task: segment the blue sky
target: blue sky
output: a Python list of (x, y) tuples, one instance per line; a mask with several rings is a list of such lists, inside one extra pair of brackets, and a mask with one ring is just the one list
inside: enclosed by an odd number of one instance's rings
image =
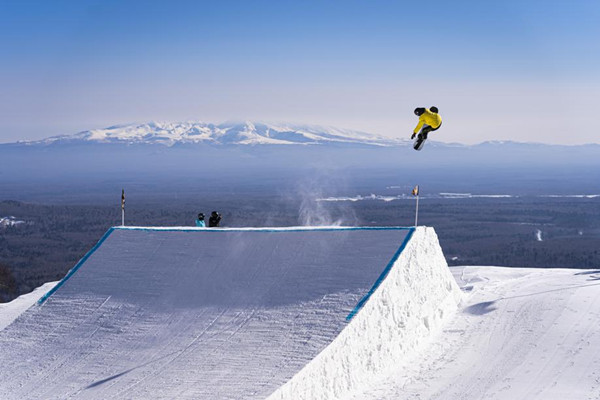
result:
[(0, 142), (40, 138), (128, 122), (196, 120), (211, 122), (246, 119), (334, 125), (397, 137), (409, 135), (415, 124), (414, 107), (438, 105), (445, 123), (437, 138), (449, 142), (475, 143), (487, 140), (511, 140), (556, 143), (600, 143), (593, 109), (600, 95), (600, 1), (433, 1), (421, 2), (389, 1), (163, 1), (0, 1)]

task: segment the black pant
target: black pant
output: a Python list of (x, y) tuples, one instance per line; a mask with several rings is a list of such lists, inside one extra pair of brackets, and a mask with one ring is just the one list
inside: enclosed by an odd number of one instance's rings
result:
[(435, 131), (441, 127), (441, 123), (437, 128), (434, 128), (426, 124), (425, 123), (418, 134), (418, 136), (421, 140), (421, 137), (423, 140), (427, 139), (428, 133), (434, 131)]

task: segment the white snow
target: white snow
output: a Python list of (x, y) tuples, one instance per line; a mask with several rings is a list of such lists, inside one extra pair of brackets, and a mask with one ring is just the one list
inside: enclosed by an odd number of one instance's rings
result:
[(268, 400), (283, 399), (344, 399), (378, 377), (386, 374), (405, 359), (422, 351), (429, 337), (439, 331), (444, 321), (451, 317), (461, 299), (461, 293), (449, 270), (433, 228), (419, 227), (405, 249), (398, 258), (386, 279), (361, 310), (333, 342), (301, 371), (269, 397)]
[[(343, 196), (333, 196), (317, 198), (316, 201), (321, 202), (347, 202), (370, 201), (380, 201), (389, 202), (397, 200), (413, 200), (414, 196), (407, 194), (402, 194), (393, 196), (387, 195), (380, 195), (372, 193), (369, 195)], [(484, 194), (476, 195), (468, 193), (438, 193), (440, 194), (421, 195), (420, 199), (461, 199), (484, 198), (518, 198), (519, 196), (503, 194)], [(408, 192), (413, 189), (407, 189)], [(387, 187), (389, 190), (391, 187)]]
[(405, 361), (394, 371), (367, 387), (351, 400), (434, 399), (454, 399), (473, 400), (480, 399), (531, 400), (600, 399), (600, 333), (598, 322), (600, 318), (600, 270), (584, 270), (478, 267), (451, 267), (452, 272), (466, 296), (461, 308), (429, 345), (427, 350)]
[(139, 399), (158, 398), (199, 399), (263, 399), (288, 380), (331, 342), (347, 324), (346, 317), (377, 279), (403, 242), (408, 230), (390, 228), (376, 229), (329, 228), (249, 229), (137, 228), (115, 229), (45, 303), (31, 307), (0, 333), (0, 399), (117, 398)]
[(17, 218), (13, 216), (9, 216), (7, 217), (0, 217), (0, 227), (17, 226), (25, 223), (25, 221), (15, 219)]
[(441, 198), (442, 197), (455, 199), (464, 198), (512, 198), (517, 196), (505, 194), (482, 194), (460, 193), (440, 193)]
[(345, 318), (369, 289), (402, 241), (407, 231), (326, 227), (218, 229), (126, 227), (116, 229), (63, 285), (43, 304), (30, 306), (48, 286), (0, 307), (0, 399), (126, 398), (131, 399), (334, 399), (363, 400), (484, 399), (507, 400), (600, 399), (600, 270), (535, 269), (488, 267), (447, 267), (433, 228), (418, 228), (381, 284), (349, 324)]
[(15, 319), (38, 301), (41, 297), (55, 286), (57, 282), (50, 282), (44, 284), (27, 294), (22, 295), (8, 303), (0, 303), (0, 331), (2, 330), (12, 323)]
[(316, 201), (323, 202), (339, 202), (348, 201), (353, 202), (369, 200), (377, 200), (381, 201), (388, 202), (395, 200), (401, 200), (409, 198), (405, 195), (393, 196), (386, 196), (371, 194), (367, 196), (363, 196), (359, 195), (351, 197), (344, 196), (340, 197), (333, 197), (317, 198)]
[(241, 123), (225, 123), (217, 125), (198, 121), (190, 122), (153, 122), (138, 124), (119, 125), (102, 129), (97, 129), (81, 132), (74, 135), (65, 135), (48, 138), (41, 141), (26, 143), (53, 143), (65, 141), (83, 141), (107, 143), (150, 143), (171, 146), (177, 143), (235, 144), (242, 145), (310, 145), (328, 143), (345, 143), (366, 144), (376, 146), (386, 146), (402, 144), (406, 142), (368, 133), (342, 129), (309, 125), (278, 125), (248, 121)]
[(596, 198), (600, 198), (600, 194), (576, 194), (572, 195), (543, 195), (539, 197), (556, 198), (580, 198), (589, 199)]
[(541, 242), (543, 241), (542, 235), (542, 231), (539, 229), (537, 229), (535, 233), (535, 235), (536, 241)]

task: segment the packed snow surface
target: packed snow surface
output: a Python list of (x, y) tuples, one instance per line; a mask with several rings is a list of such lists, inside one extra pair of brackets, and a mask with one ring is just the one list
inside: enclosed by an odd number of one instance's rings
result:
[[(446, 271), (433, 229), (417, 228), (399, 256), (394, 256), (408, 231), (399, 230), (287, 229), (166, 229), (154, 230), (135, 228), (115, 230), (62, 286), (43, 303), (22, 311), (39, 298), (40, 291), (28, 297), (27, 304), (10, 303), (0, 307), (0, 318), (6, 328), (0, 330), (0, 399), (126, 398), (131, 399), (263, 399), (268, 398), (373, 400), (474, 399), (600, 399), (600, 270), (537, 269), (488, 267), (453, 267)], [(364, 297), (389, 261), (396, 261), (350, 323), (345, 318)]]
[(462, 295), (448, 268), (434, 230), (422, 227), (417, 229), (395, 262), (388, 275), (363, 308), (333, 342), (301, 371), (272, 395), (269, 400), (345, 399), (353, 393), (360, 392), (363, 387), (379, 377), (388, 373), (398, 364), (422, 351), (428, 340), (456, 310)]
[(397, 365), (395, 370), (364, 386), (362, 391), (349, 399), (353, 400), (432, 399), (459, 399), (464, 400), (497, 399), (559, 400), (570, 399), (585, 400), (600, 399), (600, 270), (542, 269), (486, 267), (452, 267), (452, 272), (466, 296), (459, 312), (447, 323), (423, 352)]
[(43, 304), (31, 307), (0, 333), (0, 399), (17, 399), (116, 398), (139, 399), (264, 399), (316, 357), (347, 325), (346, 317), (368, 291), (397, 252), (410, 230), (390, 228), (380, 229), (284, 229), (114, 229)]
[(57, 282), (49, 282), (37, 288), (30, 293), (22, 295), (8, 303), (0, 303), (0, 330), (11, 324), (15, 319), (38, 301), (41, 297), (55, 286)]

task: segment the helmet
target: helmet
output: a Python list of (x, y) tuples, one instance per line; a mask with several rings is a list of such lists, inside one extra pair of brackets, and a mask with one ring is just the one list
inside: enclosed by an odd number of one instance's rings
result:
[(202, 213), (200, 213), (199, 212), (198, 217), (199, 220), (203, 220), (205, 217), (206, 216)]
[(434, 113), (438, 113), (439, 111), (437, 107), (435, 106), (431, 106), (430, 109), (430, 111)]
[(420, 116), (425, 112), (425, 108), (421, 107), (417, 107), (419, 108), (415, 108), (414, 113), (415, 115)]

